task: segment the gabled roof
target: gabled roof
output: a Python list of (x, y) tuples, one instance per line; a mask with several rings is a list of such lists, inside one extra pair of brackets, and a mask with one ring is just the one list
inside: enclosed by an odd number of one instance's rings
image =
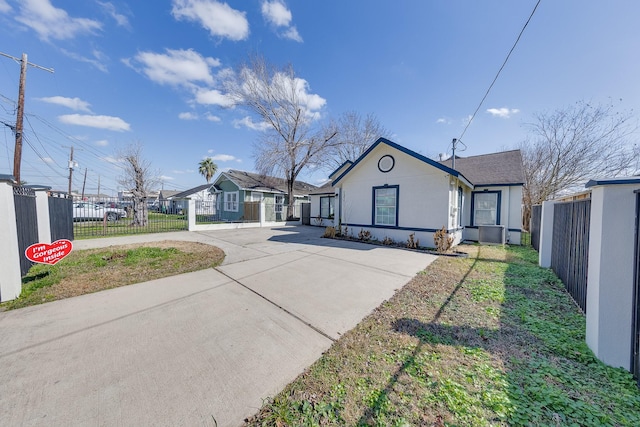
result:
[(332, 182), (334, 186), (345, 176), (367, 157), (369, 153), (373, 151), (378, 145), (385, 144), (393, 148), (445, 172), (451, 175), (459, 178), (465, 182), (471, 187), (474, 185), (461, 173), (441, 163), (428, 158), (422, 155), (397, 144), (385, 138), (379, 138), (376, 142), (369, 147), (360, 157), (343, 172)]
[[(242, 190), (257, 191), (287, 194), (287, 183), (285, 179), (257, 174), (244, 171), (230, 170), (226, 172), (222, 172), (216, 181), (217, 185), (221, 178), (224, 177), (233, 182)], [(294, 195), (307, 195), (318, 187), (302, 181), (295, 181), (294, 186)]]
[(161, 190), (158, 197), (164, 200), (174, 197), (175, 195), (180, 193), (180, 191), (172, 190)]
[(308, 194), (313, 195), (334, 194), (335, 190), (330, 180), (320, 187), (317, 188)]
[(175, 198), (183, 198), (197, 193), (204, 190), (209, 189), (213, 185), (209, 183), (210, 184), (204, 184), (175, 194), (170, 197)]
[[(505, 185), (522, 185), (524, 182), (524, 178), (522, 156), (520, 150), (512, 150), (503, 152), (467, 157), (460, 157), (456, 156), (455, 163), (455, 169), (463, 174), (476, 186)], [(452, 162), (452, 158), (439, 162), (450, 169)]]

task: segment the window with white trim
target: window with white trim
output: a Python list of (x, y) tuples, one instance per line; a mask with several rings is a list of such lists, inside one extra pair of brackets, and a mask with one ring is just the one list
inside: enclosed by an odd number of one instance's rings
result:
[(275, 195), (275, 203), (274, 207), (275, 213), (282, 213), (283, 211), (284, 200), (284, 196), (282, 195)]
[(224, 195), (224, 210), (227, 211), (234, 212), (238, 212), (238, 194), (240, 194), (236, 191), (237, 192), (225, 192)]
[(397, 226), (398, 187), (399, 186), (391, 186), (387, 187), (374, 187), (374, 224), (376, 225)]
[(320, 217), (325, 218), (332, 219), (334, 216), (334, 204), (335, 196), (324, 196), (320, 198)]
[(473, 226), (490, 225), (498, 225), (499, 192), (479, 192), (474, 194), (473, 204), (474, 204), (474, 219)]

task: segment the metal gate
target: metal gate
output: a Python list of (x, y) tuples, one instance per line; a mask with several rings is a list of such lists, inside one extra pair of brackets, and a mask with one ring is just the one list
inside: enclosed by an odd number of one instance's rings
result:
[(38, 229), (37, 220), (36, 199), (35, 192), (32, 188), (15, 186), (13, 190), (14, 194), (14, 199), (17, 231), (20, 266), (22, 276), (26, 275), (33, 263), (26, 258), (25, 251), (30, 245), (38, 242)]
[(539, 251), (540, 235), (541, 221), (542, 205), (535, 205), (531, 207), (530, 230), (530, 238), (532, 247), (537, 251)]
[(73, 231), (73, 205), (71, 197), (67, 193), (50, 192), (48, 197), (49, 213), (49, 219), (52, 242), (61, 239), (73, 240), (74, 236)]
[(309, 203), (303, 203), (301, 204), (302, 208), (301, 217), (303, 226), (304, 225), (310, 225), (311, 223), (311, 204)]
[(638, 386), (640, 386), (640, 190), (636, 190), (635, 233), (635, 248), (634, 283), (633, 312), (633, 347), (632, 364), (633, 372), (638, 382)]

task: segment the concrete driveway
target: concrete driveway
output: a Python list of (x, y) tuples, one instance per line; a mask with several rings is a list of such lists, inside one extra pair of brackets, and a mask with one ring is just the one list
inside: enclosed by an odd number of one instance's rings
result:
[(264, 398), (274, 395), (317, 359), (337, 339), (435, 259), (430, 255), (388, 248), (319, 238), (324, 229), (313, 227), (272, 228), (170, 233), (74, 242), (77, 249), (135, 242), (173, 239), (205, 242), (222, 248), (228, 256), (220, 267), (143, 283), (0, 314), (0, 410), (3, 426), (209, 426), (236, 426), (259, 409)]

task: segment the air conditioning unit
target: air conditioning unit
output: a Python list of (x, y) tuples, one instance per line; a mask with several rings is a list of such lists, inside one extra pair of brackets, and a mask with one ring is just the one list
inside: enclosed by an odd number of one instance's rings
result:
[(478, 226), (478, 239), (479, 243), (484, 244), (506, 244), (506, 236), (505, 227), (502, 225), (486, 225), (484, 226)]

